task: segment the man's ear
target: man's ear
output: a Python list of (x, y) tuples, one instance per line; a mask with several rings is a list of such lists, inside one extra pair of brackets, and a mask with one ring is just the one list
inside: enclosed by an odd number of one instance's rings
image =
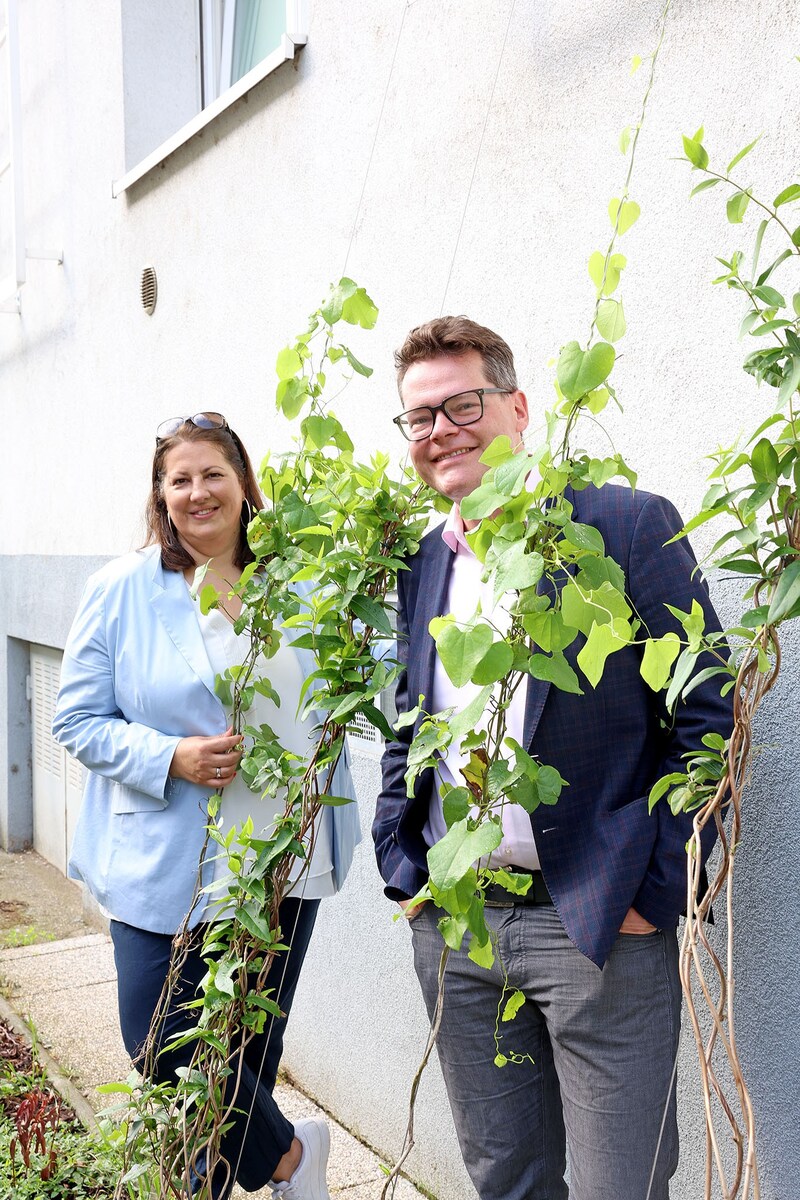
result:
[(516, 390), (512, 395), (516, 419), (516, 430), (521, 433), (527, 428), (529, 421), (528, 403), (525, 395), (522, 391)]

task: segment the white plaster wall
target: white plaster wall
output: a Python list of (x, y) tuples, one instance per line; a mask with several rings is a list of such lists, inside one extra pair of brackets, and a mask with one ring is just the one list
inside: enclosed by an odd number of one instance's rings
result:
[[(314, 3), (309, 44), (296, 65), (282, 68), (122, 197), (111, 199), (111, 181), (125, 172), (120, 8), (106, 0), (26, 0), (21, 12), (28, 245), (64, 247), (64, 265), (31, 261), (20, 317), (0, 316), (0, 400), (6, 468), (0, 478), (0, 554), (114, 555), (138, 543), (154, 428), (163, 417), (213, 407), (226, 413), (255, 455), (289, 445), (290, 433), (273, 412), (273, 359), (344, 268), (370, 291), (382, 311), (377, 331), (350, 335), (354, 350), (376, 370), (336, 404), (363, 452), (395, 444), (388, 419), (397, 408), (390, 354), (411, 325), (444, 311), (466, 312), (502, 331), (513, 346), (534, 414), (552, 400), (552, 359), (566, 340), (586, 338), (594, 297), (585, 262), (609, 238), (607, 203), (620, 192), (625, 166), (617, 148), (620, 130), (637, 120), (647, 67), (630, 77), (630, 58), (653, 48), (660, 1), (567, 0), (515, 5), (480, 157), (476, 160), (512, 0), (389, 0), (357, 7), (340, 0)], [(716, 256), (750, 244), (756, 220), (729, 227), (718, 189), (688, 202), (693, 177), (679, 156), (682, 136), (704, 122), (709, 149), (721, 163), (764, 129), (763, 146), (742, 165), (743, 179), (770, 197), (797, 177), (800, 15), (791, 0), (678, 2), (670, 21), (631, 189), (643, 216), (620, 246), (630, 261), (621, 289), (629, 325), (615, 377), (626, 414), (606, 421), (617, 447), (640, 472), (641, 486), (668, 493), (689, 516), (704, 492), (704, 455), (767, 415), (773, 397), (742, 374), (737, 297), (711, 285)], [(388, 1154), (399, 1146), (405, 1091), (424, 1037), (404, 928), (393, 926), (365, 844), (345, 894), (324, 916), (293, 1017), (289, 1062), (325, 1102)], [(787, 1197), (800, 1168), (797, 1133), (790, 1120), (800, 1101), (795, 1019), (800, 949), (795, 925), (798, 843), (792, 817), (798, 791), (796, 769), (778, 753), (797, 727), (796, 671), (787, 675), (762, 725), (769, 748), (758, 761), (748, 847), (741, 866), (742, 1035), (763, 1118), (765, 1200)], [(424, 1086), (416, 1171), (443, 1199), (468, 1196), (436, 1071)], [(683, 1088), (684, 1157), (676, 1196), (696, 1200), (702, 1151), (696, 1095)], [(159, 302), (151, 319), (139, 307), (139, 274), (147, 262), (159, 272)], [(376, 785), (375, 765), (363, 763), (358, 780), (368, 826)], [(736, 599), (728, 587), (715, 596), (733, 614)], [(368, 174), (367, 166), (384, 97), (383, 115)]]

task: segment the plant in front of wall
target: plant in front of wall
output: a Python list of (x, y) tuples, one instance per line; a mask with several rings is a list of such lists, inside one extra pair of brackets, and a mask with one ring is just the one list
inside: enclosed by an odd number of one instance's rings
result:
[[(188, 1006), (195, 1014), (194, 1028), (170, 1046), (190, 1045), (192, 1061), (177, 1084), (157, 1082), (160, 1023), (194, 934), (187, 921), (175, 940), (171, 968), (147, 1048), (143, 1074), (105, 1090), (122, 1092), (126, 1104), (127, 1169), (118, 1189), (132, 1192), (148, 1181), (162, 1195), (180, 1196), (199, 1178), (201, 1200), (238, 1166), (220, 1156), (220, 1137), (241, 1106), (238, 1071), (243, 1046), (256, 1035), (268, 1035), (281, 1009), (264, 982), (275, 957), (284, 953), (292, 931), (280, 928), (279, 907), (285, 894), (301, 895), (321, 807), (348, 802), (336, 793), (335, 778), (348, 726), (359, 714), (389, 737), (393, 733), (378, 705), (379, 694), (394, 682), (400, 667), (385, 655), (386, 643), (394, 638), (392, 606), (387, 598), (404, 558), (415, 551), (424, 530), (431, 496), (417, 483), (390, 478), (388, 456), (377, 452), (369, 463), (356, 460), (351, 440), (326, 398), (340, 369), (365, 377), (372, 373), (336, 335), (340, 322), (372, 328), (378, 312), (364, 290), (344, 278), (310, 319), (309, 327), (278, 355), (277, 406), (289, 420), (300, 420), (299, 449), (262, 466), (261, 481), (266, 506), (251, 520), (248, 536), (255, 558), (233, 590), (243, 601), (235, 629), (249, 632), (250, 648), (243, 662), (217, 679), (217, 692), (246, 744), (240, 770), (255, 793), (253, 817), (242, 826), (223, 827), (224, 798), (209, 799), (207, 850), (225, 858), (229, 877), (221, 892), (207, 893), (198, 885), (195, 904), (218, 903), (219, 915), (205, 925), (201, 951), (209, 969), (197, 1000)], [(316, 666), (303, 685), (299, 712), (324, 714), (307, 756), (286, 752), (269, 726), (250, 724), (248, 714), (256, 692), (280, 702), (269, 677), (269, 663), (282, 640), (311, 653)], [(257, 796), (284, 799), (283, 809), (271, 830), (259, 828)], [(204, 581), (201, 571), (196, 584), (200, 606), (225, 605), (228, 597)], [(289, 879), (298, 861), (302, 868), (299, 880)]]

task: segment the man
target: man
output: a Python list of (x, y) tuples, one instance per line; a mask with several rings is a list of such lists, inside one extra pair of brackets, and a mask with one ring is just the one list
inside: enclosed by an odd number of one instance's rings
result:
[[(569, 784), (554, 807), (540, 806), (530, 817), (515, 804), (503, 809), (504, 841), (491, 861), (533, 873), (533, 885), (524, 899), (493, 886), (487, 894), (486, 919), (497, 945), (493, 969), (477, 967), (462, 950), (449, 956), (437, 1047), (465, 1163), (482, 1200), (650, 1200), (666, 1200), (678, 1153), (674, 1078), (680, 1015), (676, 925), (686, 897), (685, 847), (692, 821), (673, 817), (664, 801), (649, 816), (646, 797), (656, 778), (686, 766), (681, 756), (710, 731), (731, 732), (730, 702), (721, 700), (713, 680), (695, 689), (673, 716), (640, 677), (638, 650), (631, 646), (609, 657), (601, 684), (578, 697), (532, 678), (509, 713), (509, 732), (543, 763), (554, 765)], [(499, 335), (463, 317), (444, 317), (413, 330), (395, 356), (403, 411), (396, 420), (410, 441), (412, 463), (421, 478), (454, 503), (447, 522), (427, 535), (399, 582), (400, 655), (406, 668), (397, 688), (398, 712), (408, 711), (423, 693), (428, 712), (467, 704), (475, 689), (454, 687), (441, 667), (428, 627), (431, 618), (451, 612), (467, 620), (481, 595), (492, 610), (479, 565), (466, 542), (459, 506), (485, 474), (480, 457), (498, 434), (519, 445), (528, 422), (527, 397), (518, 389), (511, 350)], [(719, 627), (685, 539), (665, 546), (682, 525), (674, 508), (659, 496), (609, 486), (568, 493), (576, 519), (600, 530), (608, 553), (625, 570), (627, 595), (651, 637), (681, 629), (664, 604), (689, 612), (695, 598), (704, 608), (707, 627)], [(407, 907), (427, 877), (426, 850), (446, 832), (437, 780), (432, 770), (419, 777), (412, 800), (407, 798), (404, 778), (412, 729), (387, 746), (373, 832), (386, 894), (404, 907), (411, 924), (416, 969), (430, 1014), (435, 1004), (441, 945), (435, 906)], [(505, 975), (527, 997), (513, 1024), (502, 1025), (503, 1043), (526, 1061), (497, 1068), (494, 1034)], [(450, 751), (437, 774), (460, 785), (458, 751)], [(565, 652), (574, 665), (581, 639)], [(563, 1181), (569, 1146), (570, 1188)]]

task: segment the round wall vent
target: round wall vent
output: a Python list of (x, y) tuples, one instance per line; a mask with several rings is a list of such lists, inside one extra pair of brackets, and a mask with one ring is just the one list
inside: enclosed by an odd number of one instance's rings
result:
[(150, 315), (154, 312), (157, 300), (157, 278), (154, 268), (150, 266), (146, 266), (142, 272), (140, 289), (142, 306), (147, 314)]

